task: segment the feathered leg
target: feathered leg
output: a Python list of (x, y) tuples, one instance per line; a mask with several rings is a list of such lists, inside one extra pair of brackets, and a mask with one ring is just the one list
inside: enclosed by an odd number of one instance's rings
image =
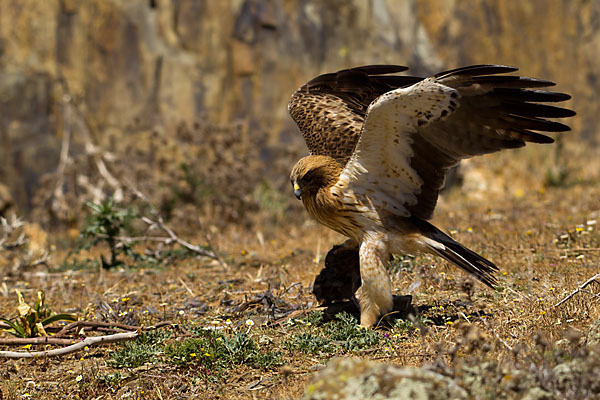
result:
[(387, 242), (384, 234), (379, 234), (366, 235), (360, 247), (360, 264), (361, 286), (357, 292), (361, 314), (360, 325), (367, 327), (374, 325), (380, 316), (389, 312), (393, 309), (393, 300), (391, 288), (391, 282), (386, 270), (385, 265), (390, 255)]

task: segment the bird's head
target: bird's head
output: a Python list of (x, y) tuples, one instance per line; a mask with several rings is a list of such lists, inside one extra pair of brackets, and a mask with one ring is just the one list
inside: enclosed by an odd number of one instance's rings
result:
[(342, 171), (342, 166), (334, 159), (328, 156), (316, 155), (310, 155), (302, 158), (296, 163), (292, 170), (290, 178), (295, 195), (299, 200), (303, 194), (311, 193), (315, 193), (321, 188), (330, 186), (336, 183)]

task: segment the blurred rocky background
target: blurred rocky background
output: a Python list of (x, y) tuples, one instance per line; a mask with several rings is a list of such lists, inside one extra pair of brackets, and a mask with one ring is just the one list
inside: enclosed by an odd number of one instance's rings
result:
[(297, 87), (319, 73), (370, 63), (391, 63), (411, 66), (411, 74), (420, 75), (474, 63), (499, 63), (520, 66), (520, 73), (559, 82), (557, 89), (574, 95), (569, 105), (579, 113), (569, 122), (574, 130), (565, 140), (596, 144), (600, 109), (597, 93), (600, 83), (600, 0), (469, 1), (451, 0), (283, 0), (1, 0), (0, 9), (0, 214), (10, 209), (32, 215), (46, 226), (75, 225), (82, 211), (81, 199), (96, 201), (110, 195), (118, 200), (145, 195), (169, 217), (185, 217), (189, 210), (202, 211), (221, 224), (231, 221), (253, 223), (250, 215), (266, 207), (276, 220), (285, 210), (289, 168), (306, 149), (286, 109), (288, 98)]

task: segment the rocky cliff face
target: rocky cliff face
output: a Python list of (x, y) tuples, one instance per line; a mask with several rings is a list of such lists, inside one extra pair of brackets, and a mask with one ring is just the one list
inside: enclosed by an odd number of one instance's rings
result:
[(303, 144), (287, 114), (286, 103), (293, 90), (318, 73), (360, 64), (391, 63), (410, 65), (415, 75), (472, 63), (501, 63), (520, 66), (522, 73), (558, 81), (560, 90), (573, 94), (572, 106), (580, 115), (572, 121), (576, 136), (593, 140), (600, 110), (596, 94), (600, 80), (597, 62), (600, 57), (600, 1), (510, 1), (364, 0), (307, 0), (234, 0), (228, 1), (182, 0), (2, 0), (0, 10), (0, 181), (10, 187), (18, 204), (26, 208), (42, 173), (56, 169), (65, 128), (64, 100), (76, 101), (96, 144), (112, 149), (132, 132), (156, 130), (168, 136), (178, 124), (202, 120), (217, 124), (242, 124), (251, 135), (261, 135), (266, 148), (284, 142), (301, 152)]

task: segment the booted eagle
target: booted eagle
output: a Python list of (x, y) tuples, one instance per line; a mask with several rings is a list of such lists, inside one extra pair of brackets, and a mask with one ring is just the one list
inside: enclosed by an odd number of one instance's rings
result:
[(427, 78), (393, 75), (408, 68), (394, 65), (370, 65), (321, 75), (308, 82), (294, 93), (288, 105), (289, 112), (299, 127), (311, 154), (299, 160), (292, 170), (291, 181), (296, 198), (301, 199), (309, 214), (320, 223), (348, 237), (345, 247), (359, 249), (361, 285), (357, 293), (363, 326), (371, 326), (383, 315), (391, 311), (393, 303), (391, 285), (385, 266), (391, 254), (424, 252), (438, 255), (473, 275), (490, 288), (496, 283), (493, 273), (499, 269), (490, 261), (461, 245), (427, 221), (431, 218), (448, 170), (465, 158), (523, 146), (528, 142), (552, 143), (554, 139), (536, 132), (559, 132), (571, 130), (567, 125), (545, 119), (570, 117), (576, 114), (571, 110), (539, 103), (560, 102), (570, 99), (569, 95), (539, 89), (555, 85), (549, 81), (504, 74), (515, 72), (517, 68), (499, 65), (476, 65), (443, 72)]

